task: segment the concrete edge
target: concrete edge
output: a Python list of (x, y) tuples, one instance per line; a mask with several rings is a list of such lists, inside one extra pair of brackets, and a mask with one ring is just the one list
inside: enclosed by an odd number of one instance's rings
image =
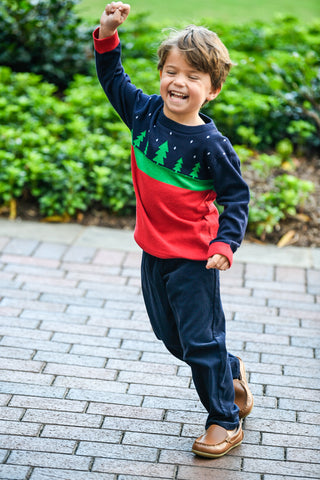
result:
[[(133, 236), (133, 231), (129, 230), (123, 230), (93, 226), (85, 226), (76, 224), (50, 223), (33, 222), (17, 220), (13, 221), (0, 218), (0, 236), (14, 238), (36, 240), (43, 242), (58, 243), (73, 246), (84, 246), (132, 252), (137, 252), (141, 251), (135, 242)], [(279, 248), (274, 245), (268, 244), (261, 245), (252, 243), (245, 241), (235, 255), (235, 262), (261, 264), (292, 267), (320, 269), (320, 248), (309, 248), (289, 246), (283, 248)]]

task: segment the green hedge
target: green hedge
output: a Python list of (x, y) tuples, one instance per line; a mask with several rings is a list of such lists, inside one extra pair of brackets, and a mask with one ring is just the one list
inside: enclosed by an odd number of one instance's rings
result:
[[(85, 211), (98, 204), (115, 213), (128, 214), (134, 211), (135, 202), (130, 171), (130, 134), (107, 101), (95, 75), (87, 76), (75, 74), (62, 96), (57, 86), (44, 81), (41, 76), (31, 73), (14, 73), (9, 67), (0, 67), (0, 205), (7, 204), (12, 206), (27, 194), (37, 202), (43, 216), (60, 215), (74, 216), (80, 211)], [(233, 70), (217, 100), (206, 106), (205, 112), (214, 118), (218, 126), (234, 143), (243, 162), (244, 174), (255, 171), (268, 181), (268, 191), (253, 192), (250, 213), (250, 227), (259, 236), (272, 231), (280, 220), (295, 213), (313, 187), (310, 183), (300, 181), (294, 174), (294, 164), (289, 160), (292, 154), (312, 155), (319, 147), (320, 84), (319, 63), (320, 23), (306, 26), (291, 18), (282, 18), (266, 25), (256, 23), (239, 27), (229, 27), (202, 22), (217, 31), (228, 46), (232, 57), (238, 64)], [(158, 73), (156, 69), (156, 50), (162, 33), (142, 15), (121, 28), (125, 68), (136, 84), (150, 94), (159, 91)]]

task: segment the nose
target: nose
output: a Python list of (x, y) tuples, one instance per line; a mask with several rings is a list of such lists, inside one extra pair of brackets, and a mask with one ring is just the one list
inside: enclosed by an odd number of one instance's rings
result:
[(177, 85), (182, 86), (180, 85), (185, 85), (186, 81), (185, 83), (185, 78), (183, 74), (181, 73), (179, 74), (177, 74), (174, 79), (174, 83)]

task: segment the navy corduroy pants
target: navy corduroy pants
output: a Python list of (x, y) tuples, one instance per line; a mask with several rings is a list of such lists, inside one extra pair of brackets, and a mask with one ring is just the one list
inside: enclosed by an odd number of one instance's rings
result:
[(201, 401), (208, 412), (206, 428), (213, 424), (219, 425), (229, 430), (236, 428), (239, 422), (238, 408), (234, 403), (234, 397), (233, 378), (239, 378), (240, 371), (238, 359), (227, 352), (226, 345), (225, 319), (220, 296), (219, 271), (205, 268), (206, 262), (183, 259), (161, 259), (143, 252), (141, 271), (142, 289), (147, 312), (153, 329), (158, 339), (162, 340), (168, 350), (175, 356), (190, 365), (194, 384)]

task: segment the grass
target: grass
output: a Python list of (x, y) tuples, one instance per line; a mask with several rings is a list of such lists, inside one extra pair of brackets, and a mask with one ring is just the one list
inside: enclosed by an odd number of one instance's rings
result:
[[(244, 23), (251, 20), (257, 19), (266, 20), (271, 19), (277, 14), (289, 14), (297, 17), (305, 22), (310, 22), (315, 18), (320, 16), (320, 4), (319, 0), (269, 0), (265, 2), (254, 0), (230, 0), (203, 2), (192, 0), (172, 0), (168, 1), (158, 0), (152, 0), (152, 2), (147, 2), (144, 0), (131, 0), (131, 13), (150, 12), (150, 20), (171, 26), (183, 23), (201, 23), (202, 19), (210, 18), (215, 19), (219, 22), (225, 22), (233, 24), (238, 23)], [(106, 0), (81, 0), (77, 8), (80, 15), (90, 23), (97, 24), (101, 14), (107, 2)]]

